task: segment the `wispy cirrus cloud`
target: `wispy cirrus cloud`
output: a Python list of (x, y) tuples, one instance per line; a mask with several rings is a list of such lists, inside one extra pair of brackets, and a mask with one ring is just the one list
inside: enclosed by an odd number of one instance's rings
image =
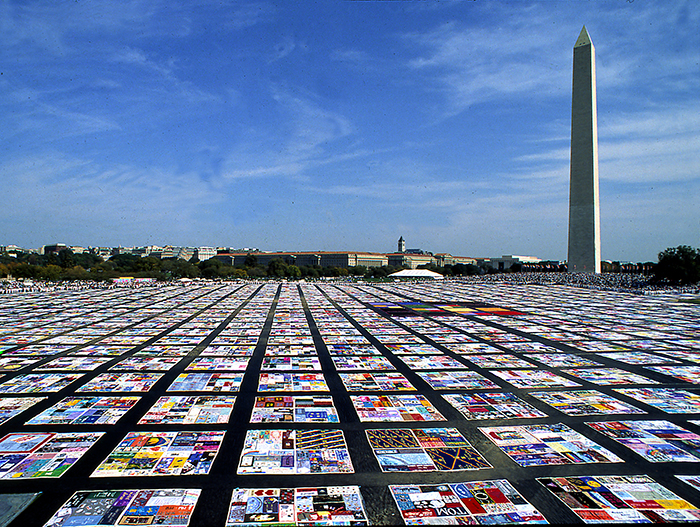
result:
[(162, 60), (155, 58), (144, 50), (132, 47), (125, 47), (110, 55), (109, 61), (119, 66), (132, 70), (132, 80), (141, 87), (139, 96), (133, 93), (126, 92), (122, 95), (132, 99), (138, 98), (142, 101), (147, 102), (152, 109), (168, 101), (178, 104), (189, 103), (189, 104), (216, 103), (222, 101), (222, 96), (201, 88), (193, 81), (183, 77), (178, 69), (178, 64), (176, 59), (172, 57)]
[(339, 153), (330, 148), (338, 141), (350, 138), (356, 132), (352, 121), (340, 113), (324, 108), (312, 99), (293, 94), (274, 86), (270, 97), (276, 104), (280, 121), (279, 130), (272, 134), (239, 145), (230, 157), (225, 177), (231, 178), (282, 176), (298, 176), (303, 174), (307, 169), (362, 154), (362, 150), (355, 148)]
[(339, 49), (332, 52), (330, 56), (331, 60), (354, 65), (363, 68), (375, 62), (375, 58), (365, 51), (354, 49)]
[(22, 204), (22, 207), (5, 207), (0, 210), (0, 221), (13, 223), (26, 239), (44, 240), (53, 239), (75, 244), (90, 244), (92, 239), (106, 239), (109, 243), (126, 245), (136, 243), (124, 237), (123, 232), (129, 232), (142, 239), (141, 243), (151, 243), (153, 234), (143, 231), (144, 226), (167, 233), (174, 243), (194, 243), (198, 232), (216, 226), (216, 220), (202, 213), (225, 197), (192, 174), (175, 172), (153, 167), (148, 168), (125, 165), (103, 164), (90, 159), (73, 157), (55, 152), (14, 159), (0, 165), (0, 172), (13, 183), (5, 187), (4, 194), (8, 202)]
[(90, 42), (94, 46), (105, 39), (115, 35), (142, 40), (146, 38), (181, 38), (196, 33), (211, 31), (210, 17), (213, 11), (218, 19), (216, 27), (224, 27), (229, 31), (238, 31), (272, 20), (277, 9), (268, 1), (238, 1), (202, 0), (180, 4), (164, 0), (123, 0), (116, 4), (109, 0), (92, 0), (88, 2), (55, 2), (51, 1), (19, 2), (11, 0), (0, 4), (0, 41), (9, 46), (25, 47), (29, 45), (57, 54), (75, 53), (80, 51), (73, 38), (77, 35), (90, 35), (98, 37)]
[(0, 137), (7, 139), (31, 134), (41, 137), (49, 136), (53, 133), (58, 134), (62, 137), (68, 137), (117, 130), (121, 128), (118, 121), (103, 113), (94, 113), (73, 109), (73, 105), (58, 101), (53, 91), (44, 91), (23, 87), (14, 87), (11, 82), (0, 83), (0, 94), (5, 103), (0, 103), (0, 107), (5, 106), (10, 113), (6, 113), (6, 117), (11, 116), (0, 129)]
[(173, 63), (172, 59), (167, 63), (162, 64), (148, 58), (148, 57), (144, 51), (131, 47), (127, 47), (114, 54), (113, 59), (114, 62), (130, 65), (135, 65), (162, 75), (166, 77), (170, 77), (173, 71)]
[(81, 47), (71, 39), (77, 34), (92, 34), (137, 33), (148, 27), (158, 9), (156, 3), (139, 0), (125, 0), (117, 5), (107, 0), (97, 0), (90, 2), (3, 2), (0, 8), (0, 41), (6, 46), (10, 46), (27, 55), (31, 55), (36, 47), (57, 55), (64, 55), (79, 52)]
[[(446, 113), (455, 114), (474, 104), (495, 100), (503, 96), (534, 95), (549, 95), (567, 85), (568, 67), (565, 71), (560, 66), (568, 57), (570, 46), (565, 46), (563, 36), (547, 33), (546, 25), (548, 17), (545, 13), (542, 18), (533, 19), (533, 24), (525, 30), (520, 23), (507, 22), (498, 28), (467, 27), (454, 21), (425, 33), (408, 35), (406, 39), (423, 48), (424, 52), (409, 62), (410, 67), (437, 79), (447, 99)], [(552, 49), (560, 51), (552, 53)]]
[[(697, 101), (686, 102), (670, 103), (666, 106), (647, 109), (636, 112), (622, 112), (605, 116), (603, 122), (599, 124), (599, 163), (601, 180), (632, 184), (667, 183), (700, 179), (700, 105)], [(521, 162), (527, 167), (557, 165), (568, 174), (568, 164), (570, 157), (570, 146), (561, 140), (564, 145), (517, 157), (515, 161)]]
[(234, 30), (240, 30), (254, 26), (261, 23), (268, 23), (272, 21), (276, 13), (276, 10), (273, 4), (267, 1), (259, 1), (243, 2), (236, 0), (230, 0), (227, 2), (218, 2), (212, 0), (211, 4), (217, 4), (223, 8), (224, 12), (222, 13), (225, 26)]
[[(404, 35), (404, 39), (418, 48), (417, 55), (407, 63), (409, 67), (436, 81), (446, 100), (445, 114), (454, 115), (475, 104), (521, 97), (540, 98), (569, 96), (573, 42), (583, 23), (587, 24), (597, 50), (597, 76), (599, 89), (608, 89), (612, 99), (632, 97), (637, 84), (654, 79), (657, 90), (677, 92), (700, 88), (697, 66), (700, 61), (700, 47), (687, 46), (678, 49), (670, 44), (669, 35), (657, 28), (666, 25), (688, 35), (697, 34), (696, 28), (700, 21), (700, 10), (691, 7), (691, 2), (682, 1), (672, 4), (635, 6), (611, 4), (584, 5), (576, 16), (562, 5), (533, 3), (514, 10), (512, 3), (493, 2), (481, 9), (480, 14), (499, 23), (478, 25), (454, 21), (423, 32)], [(623, 27), (613, 26), (622, 15), (630, 22)], [(608, 37), (597, 43), (595, 28)], [(648, 48), (648, 53), (639, 52)]]

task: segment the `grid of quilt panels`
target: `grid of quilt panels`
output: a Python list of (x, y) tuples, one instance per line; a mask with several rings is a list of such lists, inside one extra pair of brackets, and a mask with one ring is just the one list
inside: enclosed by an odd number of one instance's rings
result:
[(665, 298), (557, 287), (446, 282), (436, 283), (209, 283), (3, 295), (0, 314), (0, 494), (30, 493), (18, 522), (30, 525), (339, 525), (700, 521), (700, 320), (699, 307)]

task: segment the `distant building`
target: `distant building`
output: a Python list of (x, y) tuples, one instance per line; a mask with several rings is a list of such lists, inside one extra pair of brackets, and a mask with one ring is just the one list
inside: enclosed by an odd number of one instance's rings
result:
[(398, 248), (397, 252), (400, 253), (404, 253), (406, 250), (406, 246), (405, 241), (402, 236), (401, 236), (398, 241)]
[(448, 253), (438, 253), (433, 255), (435, 259), (438, 266), (443, 267), (447, 265), (454, 265), (458, 264), (469, 265), (475, 265), (477, 261), (473, 258), (456, 256), (454, 256)]
[(257, 248), (250, 248), (246, 247), (242, 248), (222, 247), (217, 247), (217, 254), (245, 253), (258, 253), (261, 251)]
[(178, 247), (173, 249), (173, 256), (179, 259), (182, 259), (188, 261), (195, 255), (197, 249), (192, 247)]
[(427, 265), (435, 265), (476, 264), (476, 259), (468, 257), (455, 256), (445, 253), (435, 255), (419, 250), (391, 253), (349, 252), (326, 252), (322, 251), (310, 252), (260, 252), (252, 253), (245, 251), (236, 251), (224, 252), (219, 250), (215, 258), (230, 265), (244, 265), (246, 258), (249, 254), (254, 254), (259, 265), (266, 266), (273, 260), (279, 259), (290, 265), (349, 268), (358, 266), (373, 267), (391, 266), (412, 269)]
[(159, 246), (149, 245), (150, 246), (136, 247), (132, 250), (132, 254), (134, 254), (143, 257), (149, 256), (154, 252), (158, 253), (162, 252), (163, 248)]
[(40, 253), (45, 255), (54, 254), (64, 250), (68, 250), (69, 248), (67, 245), (59, 243), (56, 244), (46, 245), (42, 247)]
[(181, 247), (169, 245), (161, 248), (153, 246), (149, 246), (147, 254), (141, 254), (141, 256), (148, 256), (162, 259), (175, 258), (189, 261), (194, 256), (197, 249), (193, 247)]
[(353, 253), (355, 262), (354, 266), (376, 267), (380, 267), (388, 265), (388, 259), (385, 254), (377, 253)]
[(15, 257), (20, 253), (27, 253), (31, 251), (15, 245), (10, 244), (12, 245), (0, 246), (0, 253), (2, 253)]
[(396, 267), (405, 267), (411, 269), (415, 269), (422, 265), (428, 265), (437, 263), (436, 259), (431, 254), (421, 254), (404, 252), (406, 253), (397, 253), (387, 254), (388, 265)]
[(335, 267), (344, 268), (360, 266), (371, 267), (379, 267), (388, 265), (387, 255), (380, 253), (352, 252), (258, 252), (254, 253), (244, 252), (237, 252), (223, 253), (219, 252), (215, 257), (225, 263), (232, 265), (243, 265), (248, 254), (254, 254), (259, 265), (267, 266), (272, 260), (279, 259), (290, 265), (305, 266)]
[(211, 247), (198, 247), (195, 251), (195, 255), (200, 261), (204, 261), (209, 259), (217, 255), (217, 248)]
[(90, 247), (89, 251), (92, 254), (94, 254), (104, 259), (109, 259), (112, 255), (113, 248), (109, 247)]
[(175, 256), (176, 249), (172, 246), (167, 245), (163, 247), (161, 251), (154, 251), (149, 255), (160, 259), (171, 258)]
[(536, 257), (530, 256), (504, 255), (499, 258), (477, 258), (476, 261), (477, 265), (484, 267), (491, 267), (496, 270), (503, 271), (510, 268), (515, 264), (519, 264), (523, 265), (526, 264), (531, 265), (540, 263), (542, 260)]

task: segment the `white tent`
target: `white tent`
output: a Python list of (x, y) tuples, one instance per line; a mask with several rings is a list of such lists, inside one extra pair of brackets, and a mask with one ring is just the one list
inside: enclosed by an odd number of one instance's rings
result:
[(388, 277), (393, 278), (414, 278), (412, 279), (420, 278), (443, 279), (444, 277), (438, 273), (433, 272), (426, 269), (405, 269), (388, 275)]

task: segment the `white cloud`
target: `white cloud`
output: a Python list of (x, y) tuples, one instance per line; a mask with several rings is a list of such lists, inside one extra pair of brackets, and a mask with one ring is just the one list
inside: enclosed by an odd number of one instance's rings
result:
[(497, 99), (501, 97), (527, 94), (531, 96), (551, 95), (567, 85), (568, 67), (562, 70), (561, 65), (567, 60), (570, 46), (564, 46), (564, 41), (560, 34), (561, 28), (555, 34), (547, 24), (549, 17), (543, 14), (541, 18), (534, 19), (531, 25), (525, 29), (511, 19), (498, 28), (484, 28), (466, 27), (452, 23), (421, 35), (416, 34), (406, 37), (426, 48), (426, 53), (410, 61), (410, 66), (429, 75), (435, 75), (444, 88), (449, 104), (448, 113), (457, 113), (474, 104)]
[(234, 0), (227, 3), (221, 2), (215, 2), (224, 7), (225, 11), (223, 18), (225, 25), (235, 30), (241, 30), (255, 25), (262, 22), (269, 21), (275, 10), (273, 6), (267, 2), (257, 2), (243, 3), (238, 0)]
[(573, 44), (584, 20), (597, 50), (597, 73), (599, 92), (604, 89), (611, 99), (644, 98), (644, 93), (656, 90), (665, 94), (697, 91), (700, 87), (698, 72), (700, 50), (698, 46), (674, 46), (675, 39), (664, 28), (671, 27), (684, 37), (684, 42), (698, 42), (697, 27), (700, 22), (700, 10), (694, 2), (678, 1), (672, 5), (665, 3), (649, 3), (630, 5), (620, 2), (599, 2), (587, 4), (564, 2), (529, 3), (516, 6), (515, 2), (493, 2), (474, 7), (482, 23), (477, 26), (470, 19), (444, 24), (437, 28), (404, 36), (405, 40), (421, 48), (416, 57), (408, 62), (410, 67), (424, 75), (428, 82), (437, 82), (445, 94), (447, 115), (454, 115), (475, 104), (492, 101), (510, 104), (518, 97), (536, 98), (569, 97)]
[(148, 58), (145, 52), (139, 49), (127, 47), (114, 54), (113, 60), (116, 62), (132, 65), (136, 65), (158, 73), (166, 77), (170, 77), (173, 69), (171, 65), (160, 64)]
[[(601, 180), (632, 184), (647, 183), (680, 182), (700, 178), (700, 105), (695, 100), (685, 103), (670, 103), (664, 106), (656, 106), (636, 112), (620, 112), (607, 114), (599, 119), (599, 164)], [(526, 164), (540, 174), (552, 163), (559, 165), (568, 174), (568, 163), (570, 159), (570, 148), (567, 144), (561, 147), (557, 146), (537, 152), (517, 157), (514, 161)], [(530, 174), (523, 169), (524, 178)], [(545, 140), (538, 145), (548, 145)]]
[(531, 162), (564, 161), (568, 161), (570, 158), (570, 147), (566, 147), (562, 148), (556, 148), (548, 151), (516, 157), (515, 161)]
[(271, 58), (268, 60), (271, 62), (275, 62), (283, 59), (293, 53), (298, 46), (298, 44), (295, 40), (288, 36), (287, 36), (275, 45), (272, 54)]
[(646, 183), (696, 180), (700, 178), (700, 159), (697, 154), (700, 150), (700, 105), (695, 101), (684, 103), (673, 103), (644, 110), (637, 113), (620, 113), (607, 118), (599, 127), (599, 150), (601, 177), (627, 183)]
[(700, 103), (694, 99), (686, 103), (668, 102), (662, 106), (656, 106), (634, 114), (627, 112), (619, 112), (612, 119), (599, 122), (599, 133), (604, 136), (617, 137), (622, 136), (651, 137), (681, 135), (690, 133), (694, 134), (700, 132)]
[(285, 148), (290, 155), (299, 155), (304, 156), (323, 153), (323, 146), (331, 142), (349, 135), (355, 130), (349, 119), (338, 113), (324, 109), (309, 99), (293, 96), (286, 92), (277, 91), (274, 95), (274, 99), (292, 116), (292, 132), (291, 137)]
[(0, 39), (5, 45), (14, 47), (20, 52), (30, 54), (36, 51), (31, 48), (40, 48), (58, 56), (75, 53), (79, 51), (71, 42), (71, 37), (81, 33), (108, 33), (125, 32), (134, 33), (143, 32), (157, 10), (153, 2), (145, 2), (141, 0), (124, 0), (116, 4), (107, 0), (95, 0), (88, 2), (3, 2), (0, 11)]
[(58, 101), (56, 95), (48, 91), (42, 91), (35, 89), (13, 86), (10, 82), (0, 83), (0, 94), (6, 102), (6, 108), (4, 124), (0, 132), (0, 136), (7, 138), (18, 136), (23, 136), (28, 133), (37, 134), (44, 136), (54, 133), (62, 137), (67, 137), (116, 130), (120, 129), (119, 123), (107, 115), (102, 115), (71, 109), (70, 106), (78, 106), (64, 100)]
[(325, 109), (309, 98), (304, 98), (276, 88), (271, 96), (276, 103), (280, 121), (276, 130), (267, 132), (263, 137), (238, 146), (235, 152), (230, 155), (224, 177), (231, 178), (281, 176), (297, 176), (302, 174), (308, 169), (350, 158), (357, 155), (363, 155), (362, 151), (355, 148), (336, 154), (332, 146), (337, 141), (351, 136), (355, 131), (351, 120), (341, 114)]
[(172, 237), (174, 243), (196, 243), (197, 235), (216, 223), (205, 211), (225, 199), (223, 194), (212, 189), (194, 174), (173, 172), (155, 168), (139, 168), (118, 165), (104, 166), (91, 160), (70, 157), (59, 154), (45, 154), (9, 161), (0, 167), (0, 171), (7, 179), (3, 187), (4, 197), (10, 206), (0, 209), (0, 221), (8, 227), (5, 236), (15, 236), (28, 244), (41, 245), (48, 239), (71, 239), (83, 244), (132, 244), (144, 236)]

